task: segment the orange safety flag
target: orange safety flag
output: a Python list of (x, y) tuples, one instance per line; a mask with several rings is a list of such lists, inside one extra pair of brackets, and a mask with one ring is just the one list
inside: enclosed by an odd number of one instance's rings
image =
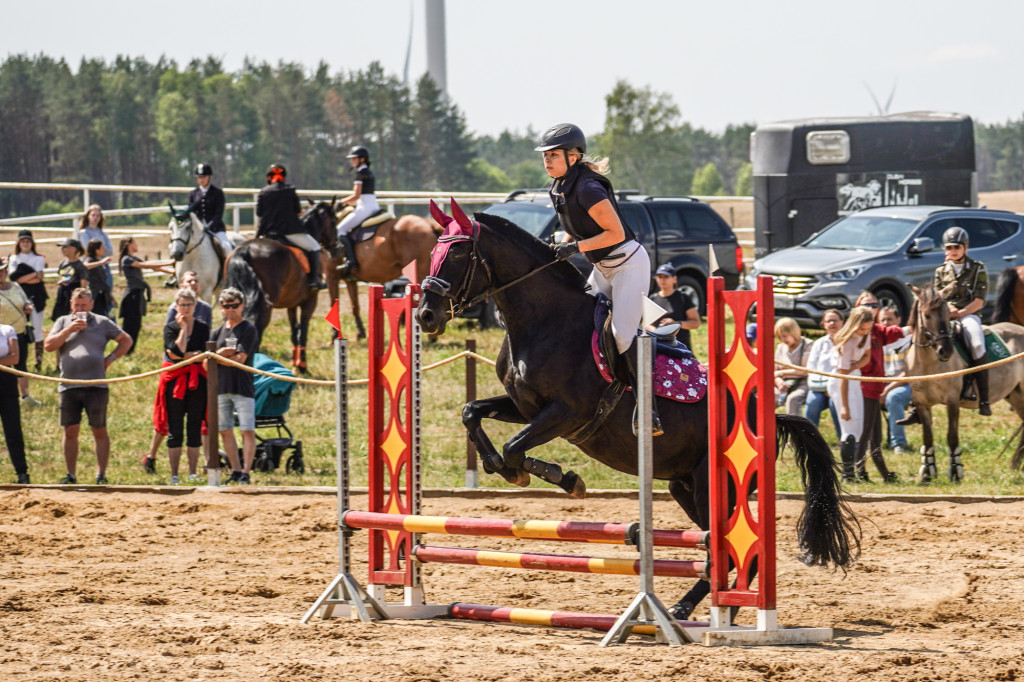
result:
[(339, 306), (338, 301), (336, 298), (329, 312), (326, 314), (324, 319), (338, 332), (339, 338), (344, 338), (340, 328)]

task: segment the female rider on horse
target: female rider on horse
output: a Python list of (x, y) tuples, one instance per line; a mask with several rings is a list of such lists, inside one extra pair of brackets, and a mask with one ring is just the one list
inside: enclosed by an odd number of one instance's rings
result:
[(199, 163), (192, 169), (197, 182), (197, 188), (191, 191), (188, 199), (190, 208), (194, 211), (205, 227), (221, 244), (225, 254), (229, 254), (234, 247), (226, 233), (226, 227), (223, 221), (223, 214), (225, 207), (225, 196), (222, 190), (211, 182), (213, 172), (211, 164)]
[(257, 237), (288, 241), (308, 252), (309, 269), (308, 284), (311, 289), (324, 289), (327, 285), (320, 280), (320, 243), (304, 229), (299, 219), (301, 205), (296, 192), (292, 186), (285, 183), (287, 172), (283, 165), (275, 163), (267, 170), (267, 184), (258, 194), (256, 206), (256, 214), (260, 219)]
[(356, 266), (354, 246), (349, 235), (350, 231), (356, 227), (363, 221), (380, 210), (375, 195), (375, 178), (370, 168), (370, 160), (368, 148), (362, 146), (353, 146), (347, 155), (355, 174), (352, 194), (340, 202), (354, 207), (354, 211), (345, 217), (339, 224), (337, 228), (338, 241), (346, 248), (346, 258), (345, 269), (351, 272)]
[[(952, 226), (943, 233), (943, 243), (946, 255), (944, 263), (936, 269), (933, 280), (933, 288), (939, 292), (949, 287), (944, 297), (948, 305), (950, 320), (959, 320), (968, 344), (971, 357), (970, 366), (984, 365), (987, 353), (981, 321), (976, 313), (984, 306), (987, 289), (987, 271), (984, 264), (967, 257), (969, 239), (968, 234), (962, 227)], [(976, 382), (979, 415), (991, 416), (988, 392), (988, 370), (982, 370), (965, 376), (960, 400), (973, 400), (972, 387)], [(897, 422), (902, 425), (921, 423), (916, 410), (912, 407), (906, 418)]]
[[(619, 214), (613, 187), (606, 177), (608, 159), (586, 160), (586, 137), (577, 125), (565, 123), (553, 126), (545, 133), (535, 151), (542, 151), (545, 170), (552, 179), (549, 194), (561, 225), (566, 232), (563, 242), (551, 245), (559, 261), (581, 252), (594, 267), (588, 280), (592, 290), (605, 295), (612, 301), (612, 328), (618, 351), (625, 362), (636, 395), (636, 350), (631, 350), (642, 316), (642, 302), (649, 289), (651, 273), (649, 256)], [(653, 403), (652, 430), (655, 436), (663, 432)]]

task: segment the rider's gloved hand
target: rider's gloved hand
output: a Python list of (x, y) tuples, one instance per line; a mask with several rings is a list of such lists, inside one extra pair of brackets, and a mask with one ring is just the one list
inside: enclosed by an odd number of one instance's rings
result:
[(551, 245), (551, 247), (557, 260), (566, 260), (575, 254), (580, 252), (578, 242), (574, 241), (569, 242), (561, 242)]

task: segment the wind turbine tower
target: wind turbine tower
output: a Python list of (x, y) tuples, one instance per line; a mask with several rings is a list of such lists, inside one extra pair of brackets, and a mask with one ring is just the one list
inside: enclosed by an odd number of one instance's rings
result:
[(447, 98), (447, 74), (446, 51), (445, 16), (445, 0), (425, 0), (425, 15), (427, 46), (427, 69), (428, 73), (438, 86), (443, 96)]

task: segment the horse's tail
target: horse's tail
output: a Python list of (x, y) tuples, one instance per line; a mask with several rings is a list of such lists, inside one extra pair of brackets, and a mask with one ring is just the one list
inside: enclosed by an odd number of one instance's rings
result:
[(1018, 277), (1017, 272), (1014, 268), (1005, 268), (999, 276), (996, 291), (997, 295), (994, 309), (989, 322), (993, 324), (1001, 322), (1009, 322), (1011, 318), (1012, 306)]
[(788, 444), (792, 444), (805, 491), (805, 505), (797, 524), (797, 535), (804, 554), (802, 561), (809, 565), (826, 566), (830, 564), (845, 570), (860, 556), (861, 525), (846, 501), (841, 496), (839, 469), (828, 445), (811, 421), (799, 416), (778, 414), (776, 418), (777, 439), (779, 452)]
[(267, 305), (267, 300), (262, 286), (250, 261), (248, 249), (239, 246), (232, 254), (227, 263), (226, 286), (235, 288), (241, 291), (244, 297), (243, 317), (255, 326), (261, 338), (263, 327), (261, 317)]

